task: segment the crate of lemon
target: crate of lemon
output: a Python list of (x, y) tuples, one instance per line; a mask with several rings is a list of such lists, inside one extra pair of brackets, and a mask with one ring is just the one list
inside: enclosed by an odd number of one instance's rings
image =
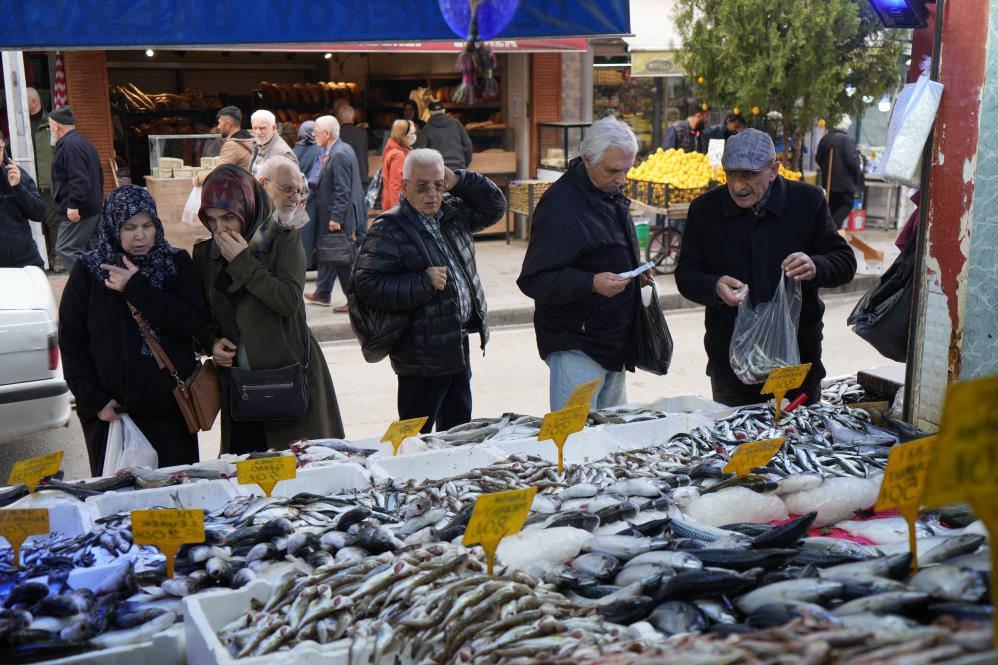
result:
[[(690, 202), (717, 184), (724, 184), (726, 179), (723, 169), (712, 167), (706, 154), (673, 149), (665, 150), (660, 148), (639, 165), (629, 170), (628, 175), (627, 194), (629, 198), (656, 207), (664, 207), (678, 203)], [(803, 174), (799, 172), (787, 170), (781, 164), (779, 173), (790, 180), (799, 180)]]

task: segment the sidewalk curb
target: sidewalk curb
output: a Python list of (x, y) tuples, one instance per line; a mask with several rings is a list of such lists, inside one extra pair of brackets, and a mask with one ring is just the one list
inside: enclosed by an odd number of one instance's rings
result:
[[(321, 323), (309, 326), (317, 342), (329, 342), (355, 339), (347, 314), (343, 314), (340, 321), (333, 323)], [(521, 325), (532, 323), (533, 306), (489, 311), (488, 316), (489, 326), (494, 329), (503, 327)], [(880, 278), (876, 275), (858, 275), (847, 285), (832, 289), (822, 289), (821, 294), (825, 296), (865, 292)], [(699, 308), (703, 306), (686, 299), (678, 293), (660, 295), (660, 302), (664, 312)]]

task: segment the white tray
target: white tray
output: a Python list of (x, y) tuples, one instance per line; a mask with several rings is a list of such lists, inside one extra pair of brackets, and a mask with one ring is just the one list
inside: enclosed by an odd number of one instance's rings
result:
[[(26, 496), (11, 504), (6, 508), (47, 508), (49, 512), (49, 520), (50, 532), (72, 538), (88, 532), (93, 528), (93, 524), (89, 508), (80, 500), (56, 490), (41, 490)], [(0, 538), (0, 542), (6, 543), (5, 539)], [(27, 542), (31, 541), (30, 537)]]
[(436, 480), (463, 474), (474, 469), (486, 467), (505, 457), (491, 446), (486, 444), (455, 447), (392, 457), (385, 457), (369, 460), (368, 465), (375, 483), (390, 479), (404, 481), (413, 480), (418, 482), (427, 479)]
[(47, 665), (180, 665), (185, 664), (185, 633), (182, 624), (178, 623), (168, 629), (155, 635), (148, 641), (100, 650), (54, 660), (42, 661)]
[[(579, 432), (571, 435), (566, 442), (564, 448), (564, 460), (566, 464), (588, 463), (633, 446), (622, 445), (606, 427), (588, 427)], [(487, 444), (504, 458), (516, 454), (535, 455), (553, 463), (557, 463), (557, 447), (552, 440), (539, 441), (534, 437)]]
[(676, 434), (689, 431), (694, 427), (701, 425), (710, 425), (713, 421), (705, 415), (693, 414), (671, 414), (657, 419), (619, 424), (610, 424), (599, 426), (593, 429), (603, 431), (623, 450), (642, 448), (657, 444), (663, 444)]
[(134, 510), (161, 508), (202, 509), (209, 512), (218, 510), (238, 494), (232, 489), (233, 485), (229, 480), (212, 480), (171, 486), (130, 491), (117, 491), (107, 492), (102, 495), (88, 498), (85, 503), (89, 506), (92, 516), (96, 519), (120, 513), (127, 513)]
[[(370, 473), (359, 463), (332, 463), (326, 466), (309, 467), (298, 469), (296, 479), (279, 481), (275, 487), (272, 496), (291, 497), (304, 492), (319, 494), (335, 494), (349, 490), (364, 489), (370, 484), (371, 478)], [(236, 477), (227, 481), (236, 495), (251, 495), (264, 496), (263, 490), (256, 484), (240, 485)]]

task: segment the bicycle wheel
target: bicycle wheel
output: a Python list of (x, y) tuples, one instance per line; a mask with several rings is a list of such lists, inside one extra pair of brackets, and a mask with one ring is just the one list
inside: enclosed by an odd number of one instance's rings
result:
[(646, 254), (646, 260), (654, 264), (653, 271), (660, 275), (673, 273), (677, 267), (679, 252), (682, 242), (682, 233), (673, 226), (654, 228), (650, 234)]

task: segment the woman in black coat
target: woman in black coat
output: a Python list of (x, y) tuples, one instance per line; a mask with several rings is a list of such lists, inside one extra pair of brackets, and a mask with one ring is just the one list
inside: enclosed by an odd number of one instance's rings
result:
[(60, 304), (59, 339), (66, 380), (76, 399), (78, 413), (86, 441), (92, 474), (101, 475), (110, 423), (126, 411), (157, 451), (161, 468), (198, 461), (197, 435), (189, 432), (172, 392), (177, 381), (156, 363), (129, 308), (129, 303), (139, 311), (177, 369), (180, 378), (187, 378), (195, 366), (194, 334), (210, 321), (200, 285), (189, 254), (167, 243), (154, 200), (144, 188), (128, 184), (113, 191), (103, 205), (97, 249), (81, 256), (70, 277)]

